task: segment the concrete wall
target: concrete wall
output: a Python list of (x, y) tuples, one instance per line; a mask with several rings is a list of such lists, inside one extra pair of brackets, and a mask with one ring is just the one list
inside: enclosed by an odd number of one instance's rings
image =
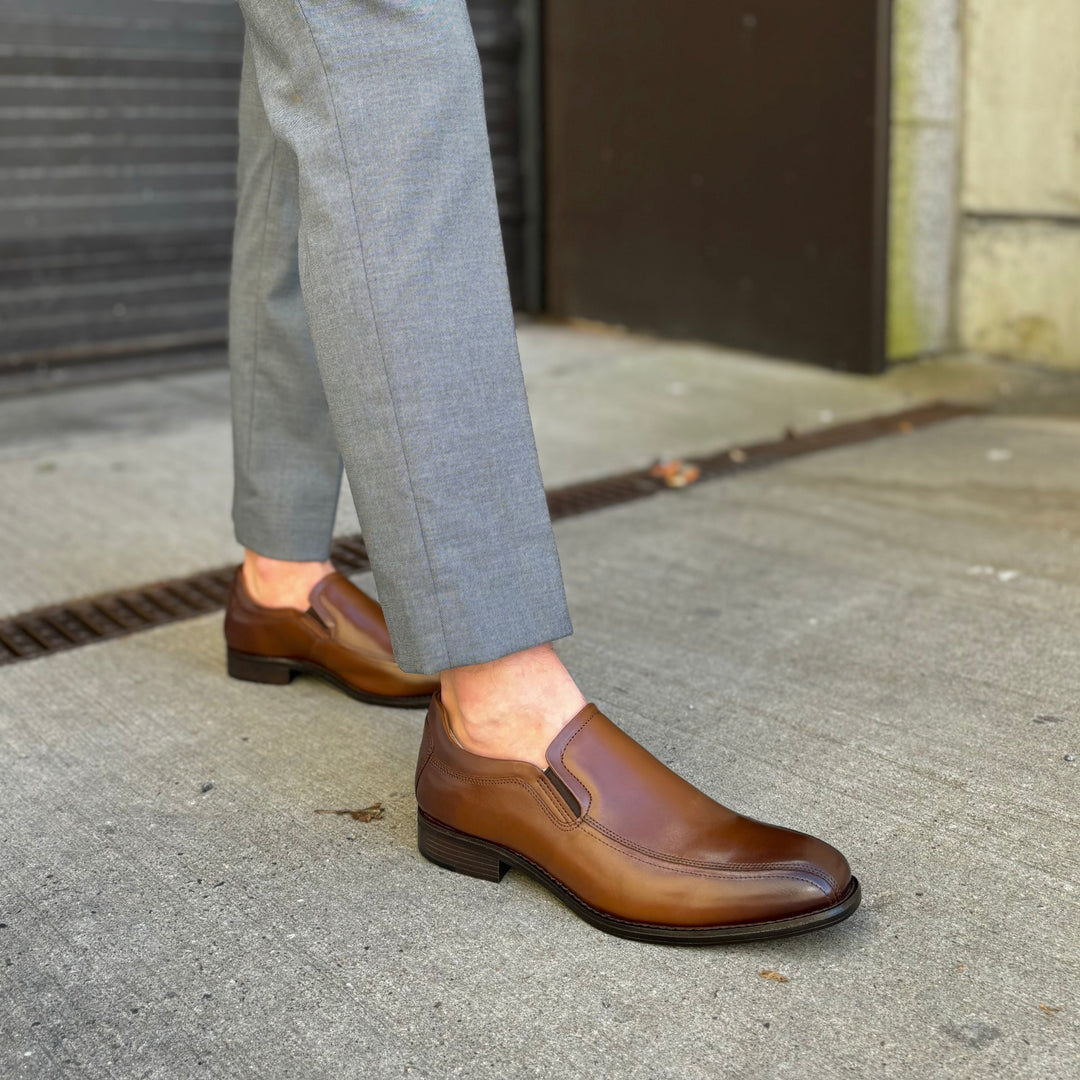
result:
[(960, 131), (960, 57), (959, 0), (895, 0), (894, 21), (889, 287), (888, 354), (897, 359), (946, 350), (952, 342), (952, 304), (957, 216), (956, 190)]
[(1063, 366), (1080, 367), (1080, 0), (967, 0), (965, 31), (965, 79), (958, 327), (962, 343), (970, 348)]
[(964, 348), (1048, 364), (1080, 368), (1080, 0), (896, 0), (892, 224), (890, 260), (890, 355), (896, 359), (952, 348)]

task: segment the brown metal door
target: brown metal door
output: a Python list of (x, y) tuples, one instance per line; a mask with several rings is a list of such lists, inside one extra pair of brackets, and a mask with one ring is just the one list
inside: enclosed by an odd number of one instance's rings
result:
[(552, 313), (593, 318), (675, 336), (697, 338), (850, 371), (873, 372), (884, 364), (885, 217), (887, 172), (889, 2), (883, 0), (545, 0), (547, 307)]

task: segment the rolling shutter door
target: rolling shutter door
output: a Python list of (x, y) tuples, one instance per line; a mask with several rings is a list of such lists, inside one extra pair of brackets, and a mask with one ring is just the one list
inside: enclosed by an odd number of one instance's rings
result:
[(236, 100), (243, 23), (233, 0), (99, 0), (36, 0), (32, 3), (5, 1), (1, 9), (3, 106), (0, 112), (0, 348), (4, 366), (50, 360), (73, 360), (224, 340), (226, 324), (227, 278), (234, 205)]
[[(0, 0), (0, 370), (52, 362), (69, 362), (225, 343), (228, 273), (235, 203), (236, 109), (244, 24), (234, 0)], [(482, 60), (497, 185), (513, 294), (521, 299), (522, 209), (517, 129), (519, 31), (512, 0), (469, 0)]]

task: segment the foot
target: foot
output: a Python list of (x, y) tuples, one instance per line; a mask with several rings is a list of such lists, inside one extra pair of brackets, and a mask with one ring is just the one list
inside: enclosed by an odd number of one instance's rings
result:
[(396, 663), (381, 606), (328, 564), (296, 564), (302, 566), (330, 567), (305, 594), (301, 607), (297, 607), (299, 573), (292, 583), (271, 594), (270, 599), (290, 599), (289, 603), (262, 603), (248, 588), (247, 564), (236, 573), (226, 610), (225, 631), (229, 675), (242, 680), (287, 685), (297, 673), (315, 675), (353, 697), (369, 703), (407, 707), (425, 707), (439, 684), (438, 677), (405, 673)]
[(442, 702), (447, 711), (452, 732), (463, 748), (477, 755), (530, 762), (542, 771), (546, 766), (545, 751), (566, 723), (586, 705), (585, 699), (549, 643), (489, 663), (443, 671), (441, 679)]
[(328, 561), (292, 561), (273, 559), (258, 554), (246, 549), (242, 572), (244, 583), (248, 593), (255, 602), (261, 606), (271, 608), (289, 608), (299, 611), (306, 611), (310, 605), (310, 594), (316, 585), (334, 571), (334, 565)]
[(589, 704), (564, 725), (546, 750), (544, 769), (532, 761), (500, 759), (471, 752), (453, 732), (439, 693), (429, 708), (416, 774), (420, 850), (428, 859), (461, 873), (498, 882), (511, 866), (530, 875), (590, 923), (610, 933), (645, 941), (705, 944), (780, 937), (827, 926), (847, 918), (859, 905), (860, 891), (841, 852), (817, 838), (747, 818), (724, 807), (676, 775)]

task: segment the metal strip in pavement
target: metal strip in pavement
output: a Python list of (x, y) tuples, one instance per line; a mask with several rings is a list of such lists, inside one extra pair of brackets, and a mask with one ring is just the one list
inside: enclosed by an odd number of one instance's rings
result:
[[(231, 565), (176, 578), (43, 607), (0, 619), (0, 666), (35, 659), (219, 611), (224, 608), (235, 566)], [(896, 413), (803, 433), (790, 431), (781, 439), (725, 449), (704, 457), (689, 458), (666, 470), (646, 468), (577, 483), (548, 491), (547, 498), (552, 520), (565, 519), (668, 492), (686, 490), (672, 486), (699, 471), (693, 483), (729, 477), (810, 454), (899, 434), (982, 411), (971, 407), (934, 402)], [(330, 558), (343, 573), (357, 573), (370, 568), (364, 540), (359, 534), (335, 539)]]

